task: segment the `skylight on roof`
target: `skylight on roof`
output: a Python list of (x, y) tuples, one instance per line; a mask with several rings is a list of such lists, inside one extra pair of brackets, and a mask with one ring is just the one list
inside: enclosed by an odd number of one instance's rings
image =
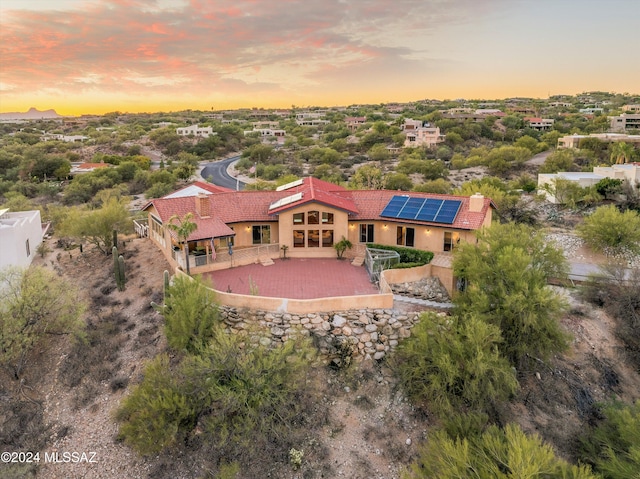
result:
[(270, 210), (278, 208), (295, 202), (301, 200), (303, 196), (303, 192), (301, 192), (280, 199), (270, 204), (269, 209)]
[(303, 184), (303, 179), (299, 179), (280, 186), (276, 188), (276, 191), (283, 191), (300, 185)]

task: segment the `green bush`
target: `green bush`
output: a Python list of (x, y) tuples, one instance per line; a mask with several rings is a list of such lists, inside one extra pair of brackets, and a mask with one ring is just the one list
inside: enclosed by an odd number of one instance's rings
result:
[(584, 219), (583, 223), (576, 228), (578, 234), (588, 245), (597, 250), (601, 251), (607, 248), (617, 251), (621, 251), (628, 250), (636, 253), (640, 252), (640, 214), (631, 210), (621, 212), (613, 205), (598, 207), (594, 213)]
[(406, 269), (421, 266), (422, 266), (426, 263), (418, 262), (413, 262), (409, 263), (399, 263), (392, 265), (391, 265), (390, 269)]
[(197, 355), (188, 355), (173, 365), (166, 355), (158, 357), (145, 371), (144, 379), (123, 402), (116, 415), (120, 423), (120, 437), (141, 454), (153, 454), (188, 440), (192, 448), (204, 447), (213, 464), (221, 460), (240, 463), (244, 471), (267, 457), (278, 457), (286, 464), (288, 451), (305, 440), (319, 416), (316, 406), (318, 399), (313, 385), (314, 351), (308, 340), (290, 340), (279, 347), (271, 348), (249, 344), (246, 337), (228, 334), (220, 328), (216, 328), (208, 347)]
[(366, 247), (394, 251), (399, 252), (400, 258), (400, 263), (417, 263), (412, 266), (403, 266), (408, 267), (418, 266), (430, 263), (434, 255), (432, 252), (416, 249), (396, 246), (380, 245), (381, 244), (368, 243)]
[(197, 415), (191, 400), (184, 392), (177, 375), (170, 370), (168, 355), (161, 355), (146, 367), (142, 383), (135, 387), (129, 396), (125, 398), (115, 417), (122, 423), (118, 435), (142, 455), (155, 453), (177, 442), (178, 438), (183, 435), (194, 426)]
[(614, 403), (604, 406), (603, 411), (604, 418), (587, 437), (582, 440), (582, 456), (585, 462), (592, 464), (595, 470), (603, 475), (605, 479), (636, 479), (640, 470), (640, 401), (636, 401), (634, 405), (628, 406), (621, 403)]
[(514, 372), (506, 358), (502, 357), (496, 346), (502, 342), (499, 328), (472, 316), (461, 319), (455, 316), (447, 317), (432, 313), (422, 315), (419, 323), (413, 328), (411, 337), (402, 343), (391, 360), (391, 364), (396, 373), (400, 385), (417, 405), (426, 408), (444, 418), (458, 411), (480, 412), (488, 410), (494, 401), (508, 398), (519, 387)]
[(194, 354), (206, 348), (214, 334), (214, 327), (220, 323), (219, 315), (217, 306), (214, 302), (214, 294), (200, 278), (193, 279), (183, 276), (177, 276), (167, 291), (163, 313), (165, 320), (165, 332), (168, 343), (174, 349)]
[(464, 438), (451, 438), (442, 430), (430, 435), (428, 442), (420, 448), (419, 457), (402, 476), (403, 479), (417, 479), (436, 478), (440, 479), (513, 478), (582, 479), (597, 479), (588, 466), (575, 466), (557, 457), (550, 445), (546, 444), (536, 435), (527, 435), (516, 424), (508, 424), (503, 430), (495, 426), (489, 427), (480, 437)]

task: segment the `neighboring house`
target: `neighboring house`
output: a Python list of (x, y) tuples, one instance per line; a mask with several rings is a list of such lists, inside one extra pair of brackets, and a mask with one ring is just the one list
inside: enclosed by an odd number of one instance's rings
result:
[(405, 133), (404, 147), (432, 147), (444, 141), (445, 139), (444, 135), (441, 135), (439, 127), (431, 127), (428, 123), (424, 123), (419, 120), (405, 119), (402, 129)]
[(559, 202), (553, 193), (554, 188), (554, 184), (557, 179), (567, 180), (575, 183), (584, 188), (596, 185), (601, 180), (606, 178), (626, 180), (633, 184), (640, 184), (640, 163), (631, 163), (627, 164), (618, 164), (607, 167), (595, 167), (593, 172), (560, 172), (553, 174), (538, 174), (538, 194), (544, 194), (547, 200), (552, 203), (557, 203)]
[(193, 136), (205, 138), (216, 134), (211, 127), (200, 127), (197, 124), (186, 127), (177, 128), (176, 133), (181, 136)]
[(625, 105), (622, 107), (622, 111), (627, 112), (636, 113), (640, 113), (640, 104), (634, 104), (630, 105)]
[(548, 131), (553, 127), (555, 119), (547, 119), (535, 117), (525, 117), (524, 120), (530, 128), (540, 131)]
[(76, 174), (87, 173), (93, 171), (97, 169), (106, 168), (113, 166), (113, 165), (104, 162), (98, 163), (94, 163), (84, 162), (86, 163), (73, 164), (70, 171), (71, 174)]
[(624, 142), (637, 145), (640, 145), (640, 135), (631, 135), (615, 133), (598, 133), (600, 134), (581, 135), (575, 134), (562, 137), (558, 139), (557, 145), (558, 149), (567, 148), (579, 148), (580, 142), (586, 138), (595, 138), (603, 142)]
[(301, 119), (296, 119), (295, 121), (298, 126), (314, 126), (316, 127), (323, 126), (330, 123), (330, 121), (317, 118), (305, 118)]
[(273, 247), (277, 258), (279, 248), (286, 246), (289, 257), (335, 257), (334, 245), (344, 237), (356, 245), (371, 243), (405, 246), (439, 253), (449, 252), (461, 241), (475, 241), (475, 231), (491, 223), (494, 206), (490, 199), (478, 194), (471, 197), (417, 193), (405, 193), (387, 190), (351, 190), (314, 178), (309, 177), (285, 185), (274, 191), (240, 191), (206, 192), (191, 189), (193, 185), (165, 197), (152, 200), (142, 209), (148, 213), (149, 236), (174, 267), (183, 263), (179, 242), (174, 232), (166, 226), (172, 216), (182, 217), (190, 212), (198, 228), (188, 237), (188, 247), (191, 255), (192, 273), (196, 274), (220, 268), (213, 259), (212, 244), (217, 253), (225, 253), (232, 248), (234, 257), (241, 257), (243, 249), (259, 247)]
[(358, 117), (346, 117), (344, 120), (348, 129), (351, 131), (354, 131), (358, 129), (358, 128), (366, 123), (366, 117), (362, 116)]
[(8, 209), (0, 209), (0, 269), (10, 266), (26, 267), (30, 265), (43, 238), (43, 230), (39, 210), (10, 213)]
[(81, 135), (73, 135), (51, 134), (45, 134), (39, 139), (42, 141), (60, 141), (73, 143), (78, 142), (82, 142), (89, 139), (89, 137)]
[(250, 134), (259, 133), (263, 141), (269, 141), (273, 139), (277, 140), (279, 144), (280, 143), (285, 143), (286, 131), (281, 129), (261, 128), (253, 128), (255, 129), (243, 132), (245, 136)]
[(610, 117), (611, 125), (611, 130), (619, 132), (631, 130), (640, 130), (640, 114), (632, 114), (624, 113), (616, 117)]
[(590, 108), (585, 108), (579, 109), (579, 113), (593, 114), (598, 113), (603, 113), (604, 111), (604, 109), (600, 107), (588, 107)]

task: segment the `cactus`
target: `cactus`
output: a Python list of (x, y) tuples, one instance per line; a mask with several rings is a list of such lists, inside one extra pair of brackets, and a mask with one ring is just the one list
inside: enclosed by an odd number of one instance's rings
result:
[(169, 292), (170, 280), (169, 273), (166, 269), (165, 271), (164, 269), (163, 276), (164, 283), (163, 296), (166, 303), (166, 299), (168, 296)]
[(118, 251), (116, 246), (112, 246), (112, 255), (114, 263), (114, 274), (116, 282), (119, 288), (119, 272), (118, 255)]
[(119, 287), (120, 291), (124, 291), (126, 282), (124, 257), (121, 254), (118, 258), (119, 275), (120, 279), (120, 283)]
[(112, 233), (113, 235), (112, 242), (113, 240), (113, 246), (116, 247), (118, 246), (118, 241), (117, 230), (114, 229)]
[(125, 272), (124, 259), (122, 255), (118, 255), (117, 247), (113, 246), (112, 249), (112, 254), (114, 261), (114, 274), (117, 286), (119, 291), (124, 291), (125, 287), (126, 278), (125, 277)]

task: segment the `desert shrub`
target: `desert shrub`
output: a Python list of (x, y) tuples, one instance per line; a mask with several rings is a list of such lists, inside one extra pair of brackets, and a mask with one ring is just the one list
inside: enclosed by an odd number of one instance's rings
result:
[(580, 237), (589, 245), (595, 249), (600, 251), (604, 249), (609, 248), (615, 251), (622, 251), (627, 250), (636, 252), (640, 252), (640, 214), (631, 210), (621, 212), (613, 205), (598, 207), (594, 213), (584, 219), (583, 223), (577, 227), (577, 231)]
[(489, 428), (479, 437), (465, 438), (451, 438), (442, 430), (430, 435), (429, 440), (420, 448), (419, 457), (403, 475), (403, 479), (437, 478), (442, 479), (507, 478), (587, 479), (597, 479), (588, 466), (574, 466), (557, 457), (550, 445), (546, 444), (536, 435), (527, 435), (516, 424), (509, 424), (503, 429), (493, 426)]
[(640, 470), (640, 401), (636, 401), (634, 405), (628, 406), (621, 403), (612, 403), (605, 406), (602, 411), (604, 417), (590, 433), (582, 439), (582, 456), (585, 462), (592, 464), (595, 471), (600, 472), (605, 479), (636, 479)]
[(548, 278), (566, 278), (567, 263), (561, 251), (546, 242), (542, 233), (524, 225), (511, 223), (507, 224), (495, 224), (477, 234), (477, 244), (461, 243), (454, 253), (454, 273), (465, 285), (464, 291), (453, 298), (459, 312), (476, 316), (499, 327), (504, 341), (497, 346), (515, 367), (524, 366), (530, 357), (547, 358), (553, 353), (564, 350), (568, 343), (568, 337), (558, 323), (566, 307), (564, 299), (548, 287)]
[(188, 355), (172, 365), (167, 356), (160, 356), (146, 368), (143, 380), (123, 402), (116, 416), (120, 424), (120, 438), (141, 454), (150, 454), (182, 444), (194, 448), (205, 448), (214, 463), (221, 459), (239, 462), (243, 470), (255, 461), (279, 459), (286, 462), (289, 449), (300, 444), (308, 435), (317, 410), (314, 406), (317, 399), (311, 379), (315, 362), (309, 341), (290, 341), (273, 349), (247, 344), (244, 338), (226, 333), (217, 327), (210, 345), (198, 355)]
[(462, 318), (455, 316), (443, 316), (431, 313), (422, 315), (419, 323), (413, 328), (411, 337), (401, 344), (391, 362), (401, 386), (416, 404), (427, 408), (444, 418), (455, 411), (483, 411), (489, 409), (494, 400), (506, 399), (519, 387), (515, 375), (508, 361), (500, 355), (497, 346), (502, 340), (498, 327), (488, 324), (473, 316)]
[(214, 327), (220, 320), (217, 306), (214, 302), (214, 292), (199, 278), (194, 279), (184, 276), (178, 276), (168, 289), (164, 307), (162, 311), (165, 319), (165, 332), (169, 345), (176, 350), (191, 353), (197, 353), (207, 346), (214, 333)]
[(145, 454), (155, 453), (177, 442), (178, 438), (183, 435), (195, 424), (196, 413), (190, 400), (181, 387), (178, 375), (172, 372), (169, 366), (169, 358), (165, 355), (160, 355), (146, 367), (143, 381), (133, 389), (131, 393), (123, 402), (117, 413), (116, 418), (122, 423), (120, 427), (119, 436), (140, 453)]
[(626, 347), (626, 353), (636, 365), (640, 366), (640, 294), (640, 268), (627, 269), (626, 265), (613, 263), (601, 269), (600, 274), (592, 276), (582, 287), (581, 292), (584, 298), (588, 301), (604, 308), (616, 321), (615, 333), (623, 341)]

